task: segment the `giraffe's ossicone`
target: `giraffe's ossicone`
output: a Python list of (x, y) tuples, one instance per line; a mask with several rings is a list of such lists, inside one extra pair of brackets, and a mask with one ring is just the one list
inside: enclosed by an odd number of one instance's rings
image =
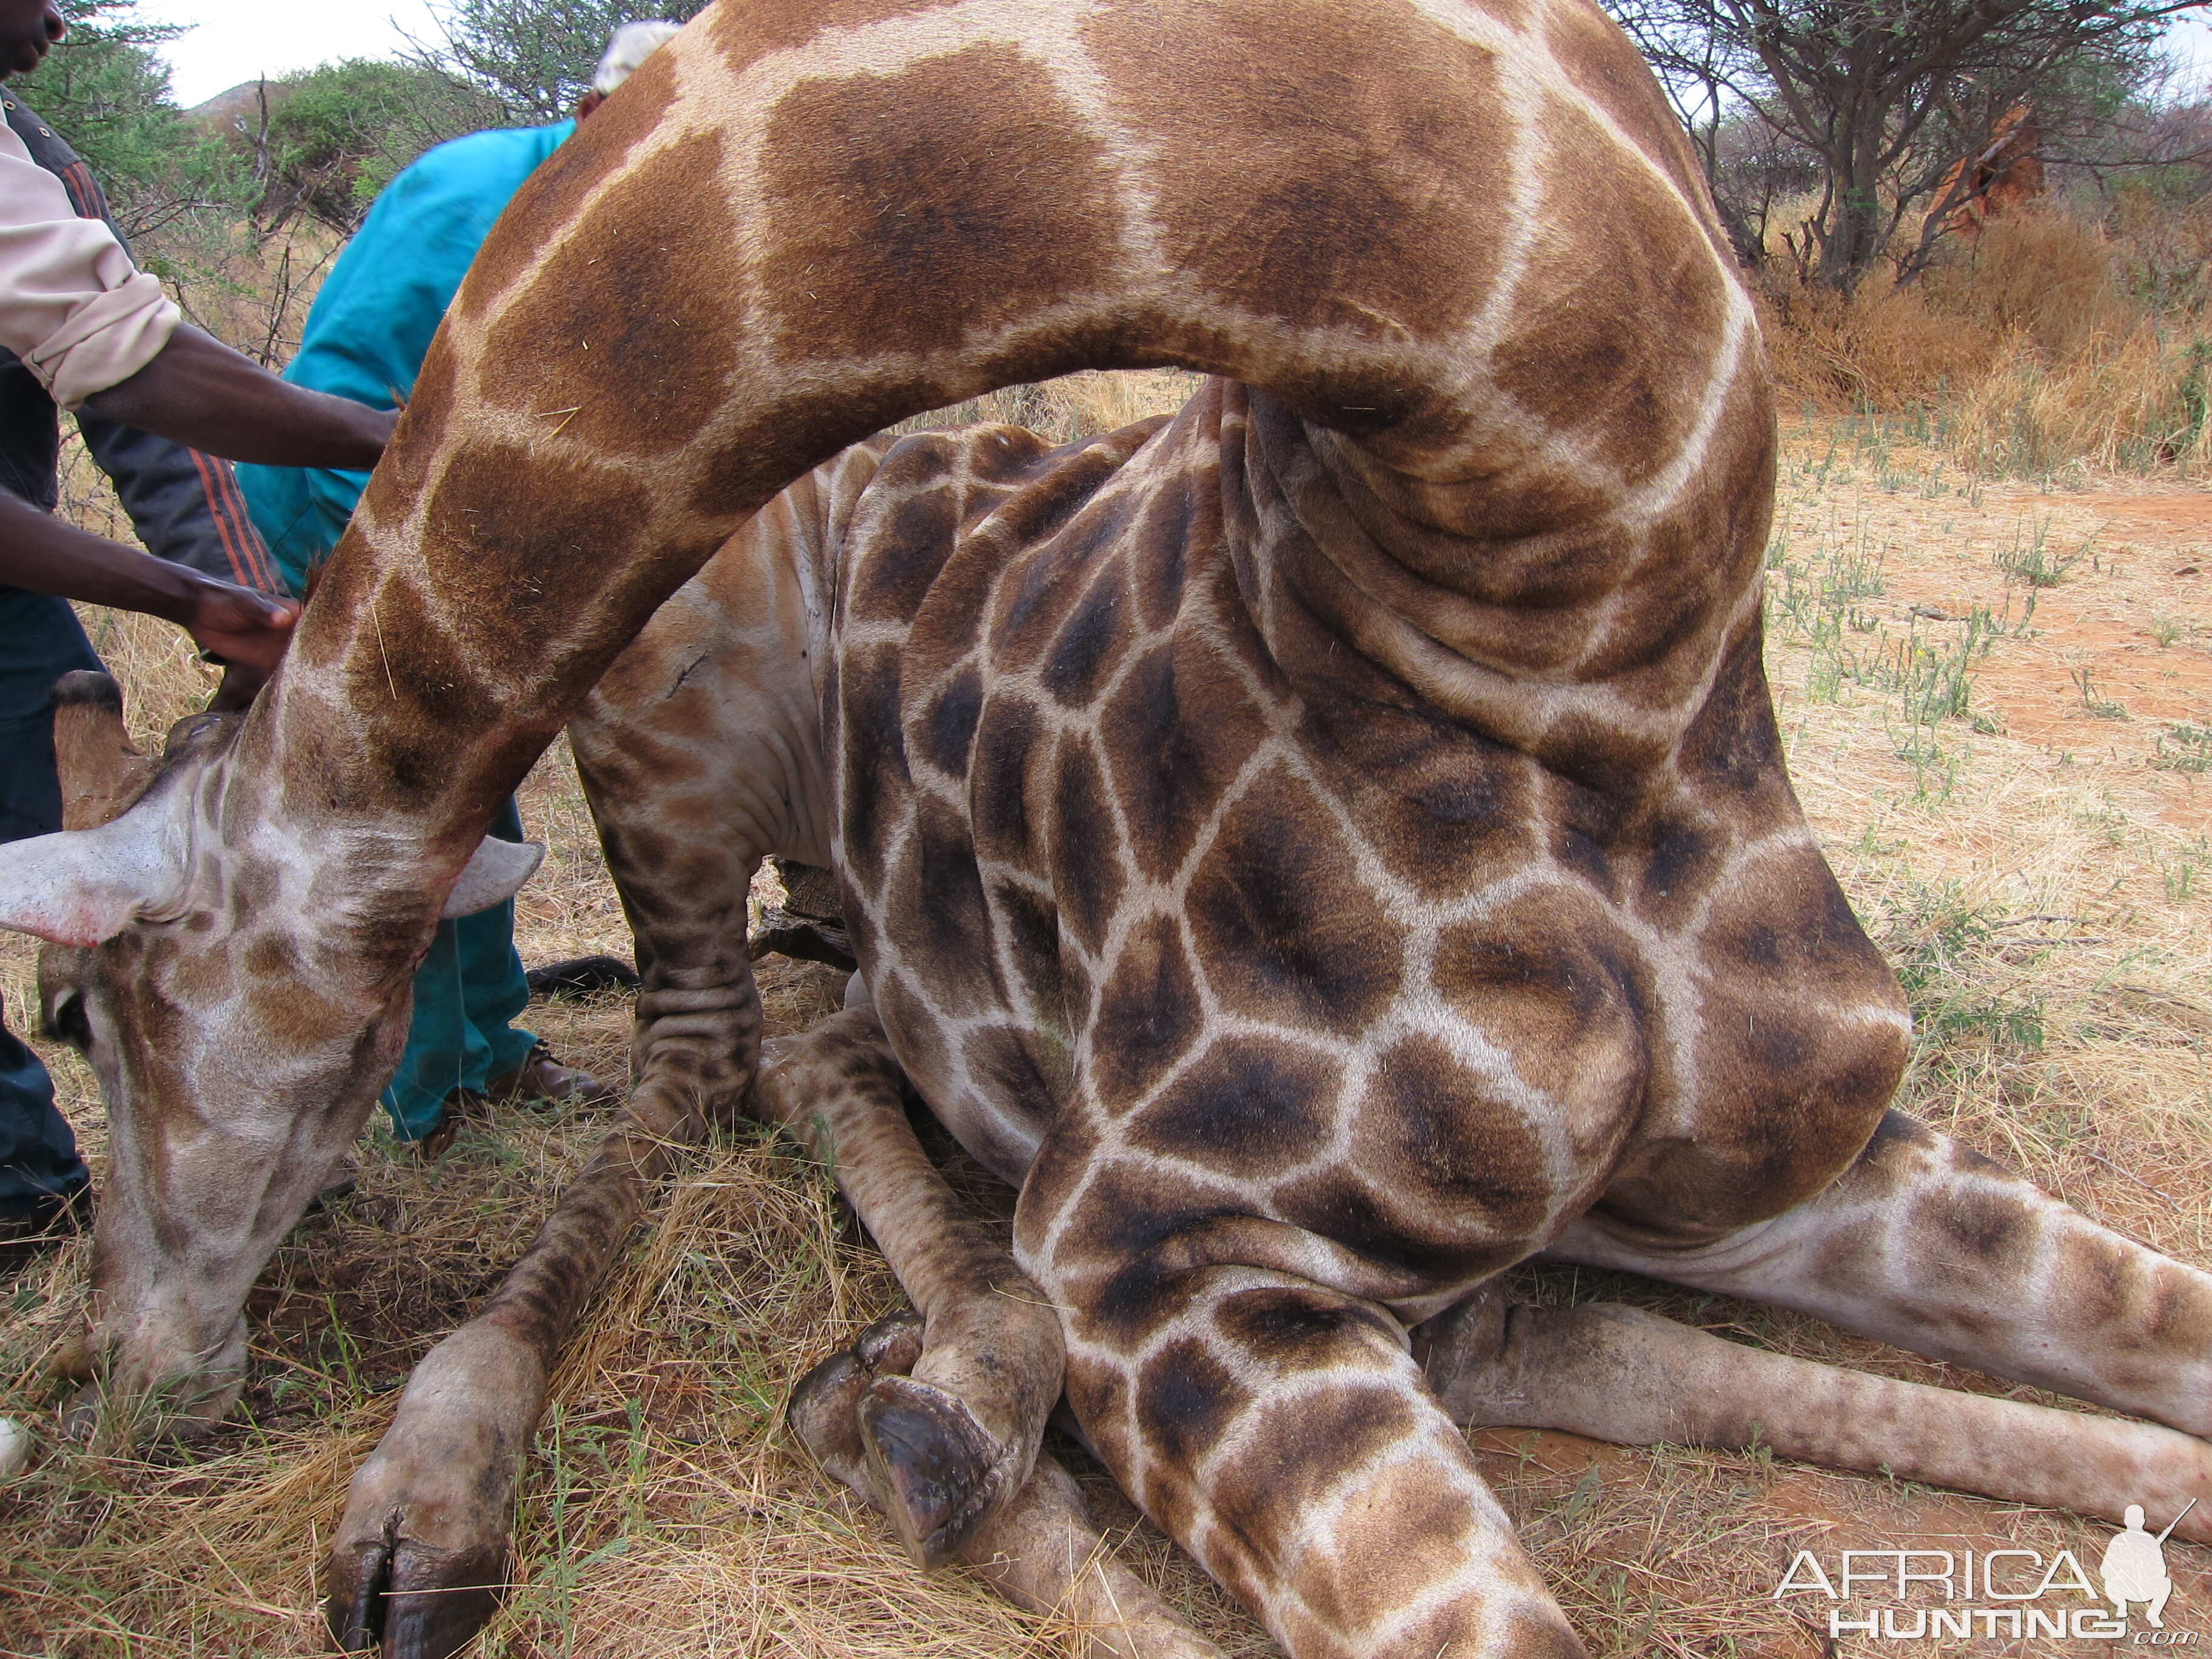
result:
[[(884, 1330), (821, 1376), (808, 1443), (880, 1500), (926, 1562), (1014, 1538), (1071, 1553), (1082, 1526), (1036, 1443), (1057, 1385), (1115, 1476), (1300, 1659), (1412, 1659), (1567, 1651), (1576, 1642), (1476, 1473), (1454, 1418), (1770, 1444), (2096, 1510), (2155, 1473), (2159, 1500), (2212, 1484), (2212, 1279), (2125, 1243), (1903, 1118), (1884, 1118), (1908, 1037), (1901, 997), (1820, 858), (1787, 781), (1760, 659), (1759, 589), (1776, 434), (1756, 326), (1684, 137), (1632, 47), (1585, 0), (722, 0), (643, 68), (516, 198), (465, 286), (282, 672), (242, 724), (190, 732), (138, 803), (103, 825), (0, 850), (0, 919), (66, 943), (45, 980), (50, 1016), (87, 1045), (117, 1127), (95, 1255), (91, 1355), (110, 1392), (219, 1413), (238, 1385), (245, 1288), (368, 1111), (404, 1028), (409, 970), (439, 912), (520, 881), (477, 846), (492, 809), (569, 719), (641, 949), (636, 1085), (628, 1116), (483, 1314), (428, 1358), (352, 1494), (333, 1560), (332, 1627), (347, 1644), (441, 1656), (468, 1637), (501, 1582), (508, 1495), (562, 1339), (677, 1140), (738, 1108), (762, 1058), (742, 927), (743, 875), (769, 852), (835, 867), (862, 973), (854, 1006), (809, 1047), (772, 1054), (759, 1098), (827, 1154), (922, 1309), (927, 1331)], [(2163, 1421), (2163, 1430), (1714, 1358), (1706, 1340), (1596, 1310), (1505, 1310), (1486, 1284), (1539, 1252), (1749, 1295)], [(1180, 416), (1061, 450), (1008, 427), (863, 443), (896, 419), (1020, 380), (1167, 362), (1211, 376)], [(901, 1073), (969, 1148), (1021, 1190), (1012, 1263), (964, 1233), (896, 1112)], [(1822, 1389), (1857, 1389), (1856, 1415), (1803, 1410)]]

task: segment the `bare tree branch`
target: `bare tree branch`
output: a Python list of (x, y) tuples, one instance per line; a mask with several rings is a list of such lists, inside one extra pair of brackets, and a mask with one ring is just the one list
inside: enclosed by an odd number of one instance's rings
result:
[(1653, 64), (1692, 132), (1740, 253), (1755, 260), (1763, 244), (1773, 168), (1745, 192), (1725, 188), (1729, 126), (1754, 122), (1820, 172), (1820, 207), (1788, 240), (1810, 276), (1850, 292), (1891, 252), (1892, 244), (1917, 213), (1923, 232), (1899, 264), (1905, 276), (1918, 269), (1961, 193), (1949, 182), (1961, 162), (1984, 149), (2009, 112), (2033, 103), (2046, 134), (2063, 135), (2124, 90), (2153, 78), (2159, 39), (2171, 18), (2204, 7), (2204, 0), (1607, 0)]

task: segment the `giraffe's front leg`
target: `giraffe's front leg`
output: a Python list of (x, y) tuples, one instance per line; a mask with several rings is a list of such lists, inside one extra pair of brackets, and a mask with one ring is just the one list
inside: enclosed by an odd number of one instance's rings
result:
[(481, 1313), (441, 1343), (414, 1370), (391, 1427), (354, 1479), (331, 1555), (326, 1616), (333, 1639), (348, 1652), (382, 1646), (387, 1659), (444, 1659), (466, 1644), (495, 1608), (505, 1585), (513, 1498), (520, 1464), (543, 1410), (547, 1380), (574, 1320), (637, 1221), (675, 1144), (698, 1139), (704, 1130), (696, 1115), (669, 1109), (659, 1096), (641, 1092)]
[[(918, 1142), (903, 1111), (903, 1079), (872, 1010), (856, 1006), (769, 1046), (756, 1099), (759, 1110), (778, 1121), (827, 1164), (923, 1316), (926, 1328), (909, 1362), (874, 1368), (849, 1391), (872, 1495), (917, 1564), (932, 1568), (951, 1559), (1020, 1492), (1029, 1478), (1046, 1420), (1060, 1392), (1063, 1354), (1060, 1317), (1033, 1281), (966, 1212)], [(801, 1390), (841, 1399), (853, 1376), (816, 1374)], [(799, 1406), (802, 1424), (822, 1419), (822, 1397)]]
[[(747, 945), (747, 901), (751, 879), (773, 841), (744, 805), (750, 780), (726, 750), (741, 738), (693, 714), (691, 726), (666, 730), (687, 708), (638, 696), (635, 682), (685, 640), (684, 607), (672, 605), (599, 686), (569, 729), (573, 754), (606, 862), (632, 933), (641, 981), (633, 1011), (632, 1072), (637, 1094), (659, 1097), (671, 1109), (720, 1127), (737, 1121), (757, 1068), (763, 1021)], [(730, 765), (708, 764), (690, 751), (696, 745)]]
[(1264, 1621), (1292, 1659), (1535, 1659), (1583, 1652), (1409, 1353), (1403, 1328), (1386, 1310), (1272, 1268), (1185, 1263), (1202, 1245), (1169, 1242), (1080, 1286), (1069, 1348), (1068, 1393), (1079, 1420), (1127, 1492)]
[[(1040, 1451), (1030, 1479), (997, 1516), (985, 1522), (959, 1550), (957, 1559), (1014, 1604), (1073, 1626), (1080, 1659), (1221, 1659), (1220, 1650), (1198, 1635), (1158, 1595), (1121, 1565), (1093, 1525), (1079, 1489), (1057, 1461)], [(860, 1406), (878, 1377), (909, 1372), (923, 1352), (923, 1322), (918, 1315), (901, 1312), (876, 1322), (854, 1345), (818, 1364), (794, 1389), (789, 1409), (793, 1427), (817, 1463), (873, 1506), (882, 1504), (860, 1429)]]
[(2149, 1418), (2197, 1437), (2212, 1437), (2212, 1276), (2112, 1233), (1992, 1162), (1892, 1111), (1858, 1160), (1821, 1194), (1771, 1221), (1711, 1242), (1681, 1248), (1595, 1213), (1559, 1237), (1549, 1255), (1794, 1308), (1905, 1348)]

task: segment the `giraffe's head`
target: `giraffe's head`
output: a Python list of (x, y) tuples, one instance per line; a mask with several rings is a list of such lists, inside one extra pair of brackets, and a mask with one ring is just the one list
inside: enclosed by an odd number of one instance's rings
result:
[[(56, 690), (56, 740), (67, 826), (61, 833), (0, 846), (0, 923), (44, 938), (37, 979), (43, 1029), (76, 1046), (96, 1073), (109, 1116), (108, 1162), (94, 1239), (89, 1327), (81, 1359), (87, 1389), (71, 1414), (81, 1429), (204, 1431), (231, 1405), (244, 1379), (243, 1304), (252, 1280), (364, 1123), (407, 1035), (410, 965), (437, 912), (387, 916), (359, 906), (354, 866), (380, 864), (380, 839), (356, 824), (318, 841), (233, 830), (263, 793), (234, 754), (243, 718), (202, 714), (178, 723), (158, 760), (137, 754), (125, 732), (119, 693), (106, 675), (69, 675)], [(488, 840), (455, 884), (444, 912), (460, 915), (507, 896), (528, 877), (542, 849)], [(329, 941), (382, 932), (385, 949), (338, 951)]]

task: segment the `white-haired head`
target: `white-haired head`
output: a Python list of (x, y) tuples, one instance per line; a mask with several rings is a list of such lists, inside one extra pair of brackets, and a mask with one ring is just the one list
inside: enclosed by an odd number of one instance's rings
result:
[(630, 21), (617, 28), (591, 79), (592, 90), (603, 96), (612, 94), (659, 47), (680, 31), (680, 25), (665, 20)]

